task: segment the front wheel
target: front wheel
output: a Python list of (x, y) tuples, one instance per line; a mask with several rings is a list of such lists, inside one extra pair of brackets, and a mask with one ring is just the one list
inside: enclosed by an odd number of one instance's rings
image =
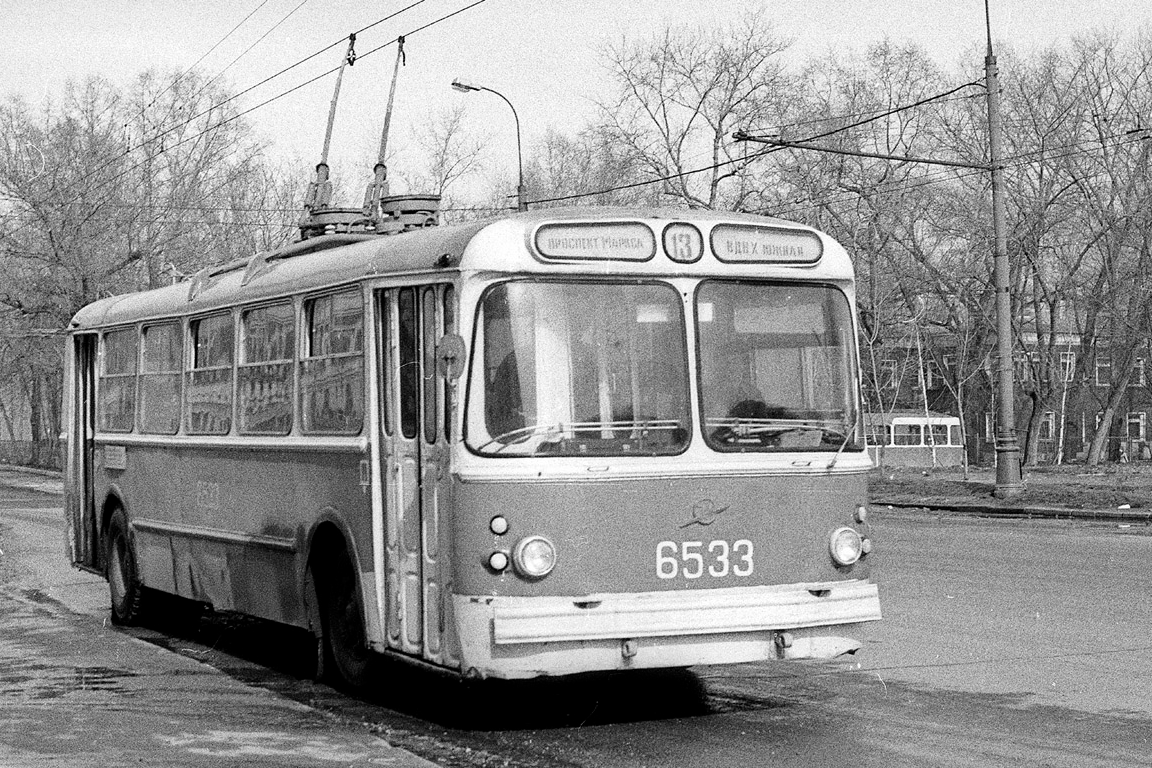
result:
[(322, 630), (323, 671), (336, 683), (355, 690), (364, 690), (368, 685), (375, 654), (367, 645), (360, 597), (351, 560), (343, 549), (326, 562), (319, 573), (314, 567), (313, 574), (319, 605)]
[(140, 581), (134, 547), (130, 538), (126, 515), (122, 509), (116, 509), (111, 516), (106, 537), (106, 566), (110, 593), (111, 617), (114, 624), (130, 625), (139, 623), (143, 614), (145, 589)]

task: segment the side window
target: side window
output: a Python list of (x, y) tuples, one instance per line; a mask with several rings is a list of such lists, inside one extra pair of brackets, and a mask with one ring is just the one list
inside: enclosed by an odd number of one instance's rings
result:
[(438, 435), (438, 384), (436, 372), (436, 344), (438, 340), (437, 327), (437, 297), (435, 288), (429, 287), (422, 291), (422, 334), (423, 338), (422, 351), (422, 374), (424, 413), (424, 440), (429, 443), (434, 443)]
[(98, 419), (99, 429), (114, 432), (132, 432), (135, 412), (138, 332), (135, 328), (107, 332), (103, 335), (101, 343), (101, 368), (99, 380)]
[(892, 424), (893, 434), (893, 444), (906, 446), (913, 445), (920, 445), (923, 443), (922, 436), (922, 425), (918, 424)]
[(224, 435), (232, 429), (232, 369), (234, 357), (234, 335), (232, 314), (223, 314), (192, 320), (189, 326), (193, 356), (191, 368), (188, 374), (188, 405), (186, 430), (192, 434)]
[[(443, 300), (444, 334), (456, 333), (455, 306), (454, 286), (448, 285), (444, 287)], [(454, 386), (444, 376), (443, 388), (444, 436), (446, 441), (451, 441), (451, 423), (454, 410)]]
[(307, 300), (304, 305), (305, 317), (306, 351), (301, 364), (300, 390), (303, 431), (311, 433), (356, 434), (361, 430), (364, 412), (363, 315), (363, 303), (360, 291), (356, 289)]
[(417, 358), (417, 329), (416, 294), (414, 288), (404, 288), (399, 292), (398, 311), (398, 340), (400, 433), (406, 438), (415, 438), (418, 432), (419, 396), (419, 362)]
[(140, 431), (153, 434), (174, 434), (178, 431), (181, 396), (181, 385), (183, 352), (181, 326), (177, 321), (143, 327), (142, 336), (143, 353), (140, 381)]
[(245, 311), (241, 317), (242, 359), (238, 369), (239, 411), (240, 431), (249, 434), (287, 435), (291, 430), (293, 423), (293, 373), (295, 354), (295, 313), (292, 304), (287, 302)]

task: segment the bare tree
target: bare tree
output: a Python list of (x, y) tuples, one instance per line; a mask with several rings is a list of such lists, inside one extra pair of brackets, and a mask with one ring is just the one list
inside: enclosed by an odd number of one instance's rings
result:
[(69, 85), (60, 101), (35, 113), (18, 98), (0, 104), (0, 265), (7, 278), (0, 288), (5, 333), (26, 335), (23, 347), (10, 346), (5, 365), (23, 364), (28, 372), (27, 393), (34, 440), (54, 442), (59, 431), (60, 352), (57, 345), (39, 334), (45, 329), (62, 328), (81, 306), (107, 295), (165, 284), (176, 274), (187, 274), (207, 264), (225, 262), (284, 241), (291, 234), (292, 212), (284, 210), (286, 186), (263, 160), (260, 148), (222, 92), (191, 75), (177, 78), (144, 73), (127, 94), (100, 77)]
[(751, 191), (746, 174), (754, 161), (744, 146), (731, 141), (732, 131), (782, 123), (789, 111), (791, 87), (782, 56), (792, 42), (775, 31), (762, 14), (750, 14), (732, 25), (710, 30), (695, 28), (666, 29), (661, 35), (645, 41), (625, 41), (603, 52), (607, 67), (618, 88), (615, 97), (601, 103), (601, 133), (629, 154), (648, 180), (663, 180), (663, 191), (690, 208), (741, 209)]

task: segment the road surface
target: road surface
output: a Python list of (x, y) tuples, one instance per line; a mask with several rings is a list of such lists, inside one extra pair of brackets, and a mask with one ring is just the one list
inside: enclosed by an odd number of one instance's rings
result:
[(123, 631), (108, 624), (104, 583), (66, 566), (59, 497), (0, 488), (0, 605), (6, 626), (0, 637), (0, 766), (161, 765), (423, 765), (464, 766), (816, 766), (1152, 766), (1152, 576), (1152, 536), (1146, 528), (1072, 522), (1002, 521), (881, 510), (875, 515), (876, 557), (885, 620), (866, 628), (862, 652), (835, 662), (762, 664), (541, 682), (472, 684), (396, 667), (388, 689), (361, 701), (295, 676), (290, 643), (280, 628), (213, 615), (190, 624)]

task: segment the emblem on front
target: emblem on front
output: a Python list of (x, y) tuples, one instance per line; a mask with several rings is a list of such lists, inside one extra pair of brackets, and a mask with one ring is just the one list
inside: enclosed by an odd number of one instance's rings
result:
[(697, 524), (704, 526), (708, 526), (715, 522), (719, 515), (727, 511), (731, 505), (717, 506), (713, 500), (709, 499), (703, 499), (696, 502), (691, 509), (691, 519), (679, 526), (681, 528), (686, 528), (692, 525)]

